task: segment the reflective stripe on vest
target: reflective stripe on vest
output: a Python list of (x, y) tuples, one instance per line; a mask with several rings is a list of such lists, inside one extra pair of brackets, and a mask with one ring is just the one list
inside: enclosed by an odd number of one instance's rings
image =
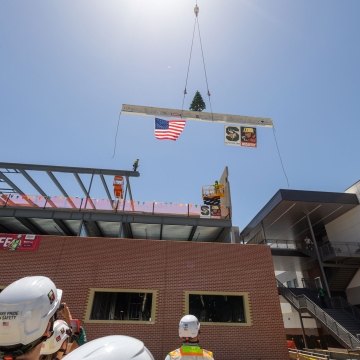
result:
[(180, 352), (182, 356), (202, 356), (203, 354), (203, 350), (200, 346), (196, 345), (184, 345), (180, 347)]
[[(192, 345), (188, 346), (189, 345), (183, 345), (182, 347), (173, 351), (172, 351), (168, 354), (172, 360), (191, 359), (199, 359), (201, 358), (206, 359), (213, 360), (213, 353), (210, 351), (203, 349), (197, 345), (192, 346)], [(186, 352), (186, 346), (191, 351)], [(190, 349), (195, 347), (195, 352), (194, 349)]]

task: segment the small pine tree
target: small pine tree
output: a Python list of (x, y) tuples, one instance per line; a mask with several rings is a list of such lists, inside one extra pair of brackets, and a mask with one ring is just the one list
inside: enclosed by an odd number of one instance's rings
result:
[(200, 112), (207, 108), (206, 107), (205, 103), (199, 91), (196, 91), (195, 95), (191, 104), (189, 110), (194, 111), (198, 111)]

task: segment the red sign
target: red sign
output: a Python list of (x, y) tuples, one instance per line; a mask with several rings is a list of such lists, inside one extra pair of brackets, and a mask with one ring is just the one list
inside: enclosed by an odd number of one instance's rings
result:
[(11, 251), (32, 251), (36, 250), (39, 246), (40, 240), (40, 236), (31, 234), (0, 234), (0, 250)]

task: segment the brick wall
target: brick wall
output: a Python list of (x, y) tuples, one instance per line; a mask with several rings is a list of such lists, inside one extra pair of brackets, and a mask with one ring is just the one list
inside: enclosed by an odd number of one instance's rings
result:
[(69, 305), (74, 317), (84, 319), (89, 292), (89, 288), (104, 288), (149, 289), (158, 291), (156, 319), (155, 324), (84, 324), (89, 339), (112, 334), (123, 334), (136, 337), (142, 340), (158, 360), (164, 359), (167, 352), (180, 346), (177, 331), (179, 319), (184, 313), (184, 291), (249, 292), (252, 326), (226, 326), (202, 325), (201, 345), (214, 352), (215, 360), (263, 359), (288, 359), (284, 329), (275, 280), (270, 248), (262, 245), (225, 244), (213, 243), (198, 243), (173, 241), (134, 240), (103, 238), (87, 238), (42, 236), (39, 250), (32, 252), (0, 251), (0, 259), (1, 269), (0, 286), (4, 286), (21, 277), (32, 275), (44, 275), (50, 277), (58, 287), (64, 290), (64, 299)]

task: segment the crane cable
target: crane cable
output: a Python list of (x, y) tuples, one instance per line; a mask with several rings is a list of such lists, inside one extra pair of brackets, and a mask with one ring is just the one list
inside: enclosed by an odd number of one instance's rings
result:
[(117, 124), (116, 131), (114, 139), (114, 143), (112, 159), (114, 159), (116, 153), (117, 141), (118, 132), (119, 128), (120, 120), (122, 113), (122, 111), (120, 111), (118, 118)]
[(197, 26), (200, 44), (203, 65), (206, 84), (207, 92), (208, 99), (210, 107), (211, 115), (213, 119), (213, 115), (212, 106), (210, 95), (211, 96), (209, 89), (207, 74), (205, 59), (203, 49), (200, 29), (200, 25), (198, 20), (199, 8), (196, 1), (196, 3), (194, 9), (195, 16), (193, 30), (191, 45), (189, 58), (187, 72), (186, 76), (184, 92), (183, 91), (182, 111), (183, 113), (184, 108), (184, 104), (185, 98), (187, 94), (187, 86), (192, 56), (193, 45), (196, 27), (197, 24)]
[(290, 186), (287, 174), (285, 168), (280, 151), (278, 144), (277, 138), (276, 136), (275, 125), (273, 125), (273, 133), (276, 146), (277, 150), (277, 151), (281, 165), (283, 172), (284, 175), (286, 179), (288, 190), (290, 187)]

